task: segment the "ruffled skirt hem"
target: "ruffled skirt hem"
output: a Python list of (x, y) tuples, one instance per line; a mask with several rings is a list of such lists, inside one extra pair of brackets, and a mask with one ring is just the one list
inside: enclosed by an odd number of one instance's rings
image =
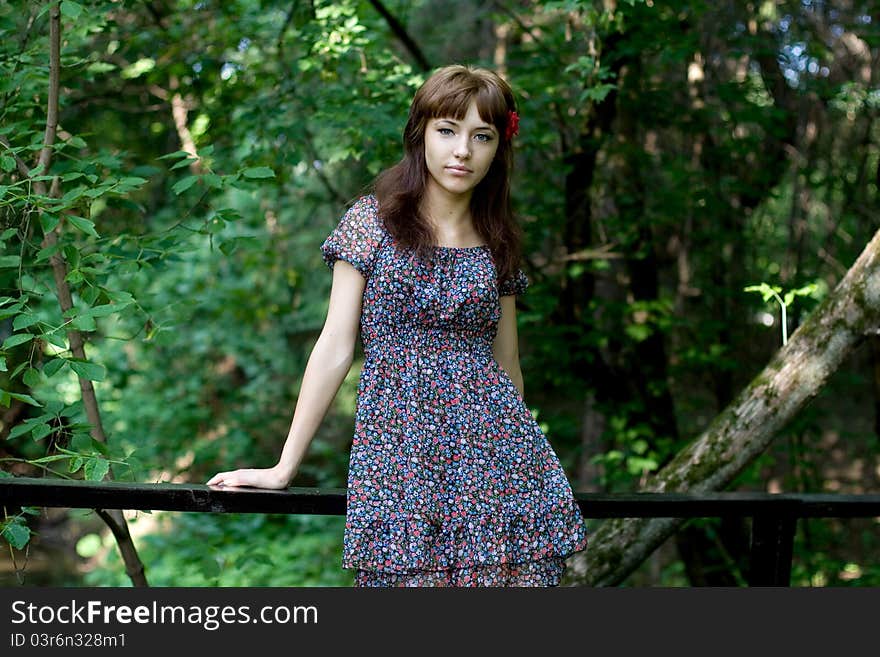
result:
[(398, 574), (444, 571), (471, 568), (508, 567), (565, 558), (587, 546), (586, 525), (578, 507), (572, 502), (552, 504), (537, 515), (523, 511), (462, 517), (438, 522), (404, 512), (383, 518), (375, 518), (362, 525), (352, 518), (347, 521), (343, 553), (343, 568)]
[(356, 569), (355, 586), (360, 587), (553, 587), (558, 586), (565, 569), (565, 560), (561, 557), (553, 557), (548, 559), (523, 563), (509, 563), (438, 570), (428, 570), (400, 573), (362, 569)]

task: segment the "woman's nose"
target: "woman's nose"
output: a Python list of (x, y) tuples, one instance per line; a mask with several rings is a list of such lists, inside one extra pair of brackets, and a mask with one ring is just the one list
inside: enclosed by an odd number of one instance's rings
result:
[(461, 158), (467, 158), (470, 154), (470, 144), (468, 138), (464, 136), (457, 140), (453, 152), (455, 156)]

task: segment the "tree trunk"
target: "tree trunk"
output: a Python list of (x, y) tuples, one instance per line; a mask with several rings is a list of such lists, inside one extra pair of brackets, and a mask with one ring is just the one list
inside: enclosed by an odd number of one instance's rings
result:
[[(703, 493), (722, 490), (768, 447), (779, 430), (797, 414), (820, 390), (828, 378), (866, 334), (876, 332), (880, 315), (880, 234), (879, 230), (836, 288), (813, 312), (765, 368), (709, 426), (704, 433), (680, 453), (648, 482), (644, 492), (682, 492)], [(609, 519), (591, 537), (588, 549), (570, 558), (565, 583), (579, 585), (618, 585), (679, 527), (683, 519), (671, 518)]]

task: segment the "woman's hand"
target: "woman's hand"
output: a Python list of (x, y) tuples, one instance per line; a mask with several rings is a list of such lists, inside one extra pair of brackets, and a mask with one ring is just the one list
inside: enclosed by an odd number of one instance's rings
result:
[(268, 489), (282, 489), (287, 488), (292, 476), (281, 472), (276, 466), (271, 468), (259, 469), (241, 469), (218, 473), (206, 482), (206, 485), (229, 488), (245, 486)]

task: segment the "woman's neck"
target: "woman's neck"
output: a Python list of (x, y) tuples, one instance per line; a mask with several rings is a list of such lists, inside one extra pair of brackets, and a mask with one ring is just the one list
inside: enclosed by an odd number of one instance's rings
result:
[(472, 225), (470, 209), (470, 200), (471, 194), (463, 195), (454, 195), (429, 184), (426, 189), (420, 208), (422, 213), (432, 225), (438, 236), (456, 236), (472, 232)]

